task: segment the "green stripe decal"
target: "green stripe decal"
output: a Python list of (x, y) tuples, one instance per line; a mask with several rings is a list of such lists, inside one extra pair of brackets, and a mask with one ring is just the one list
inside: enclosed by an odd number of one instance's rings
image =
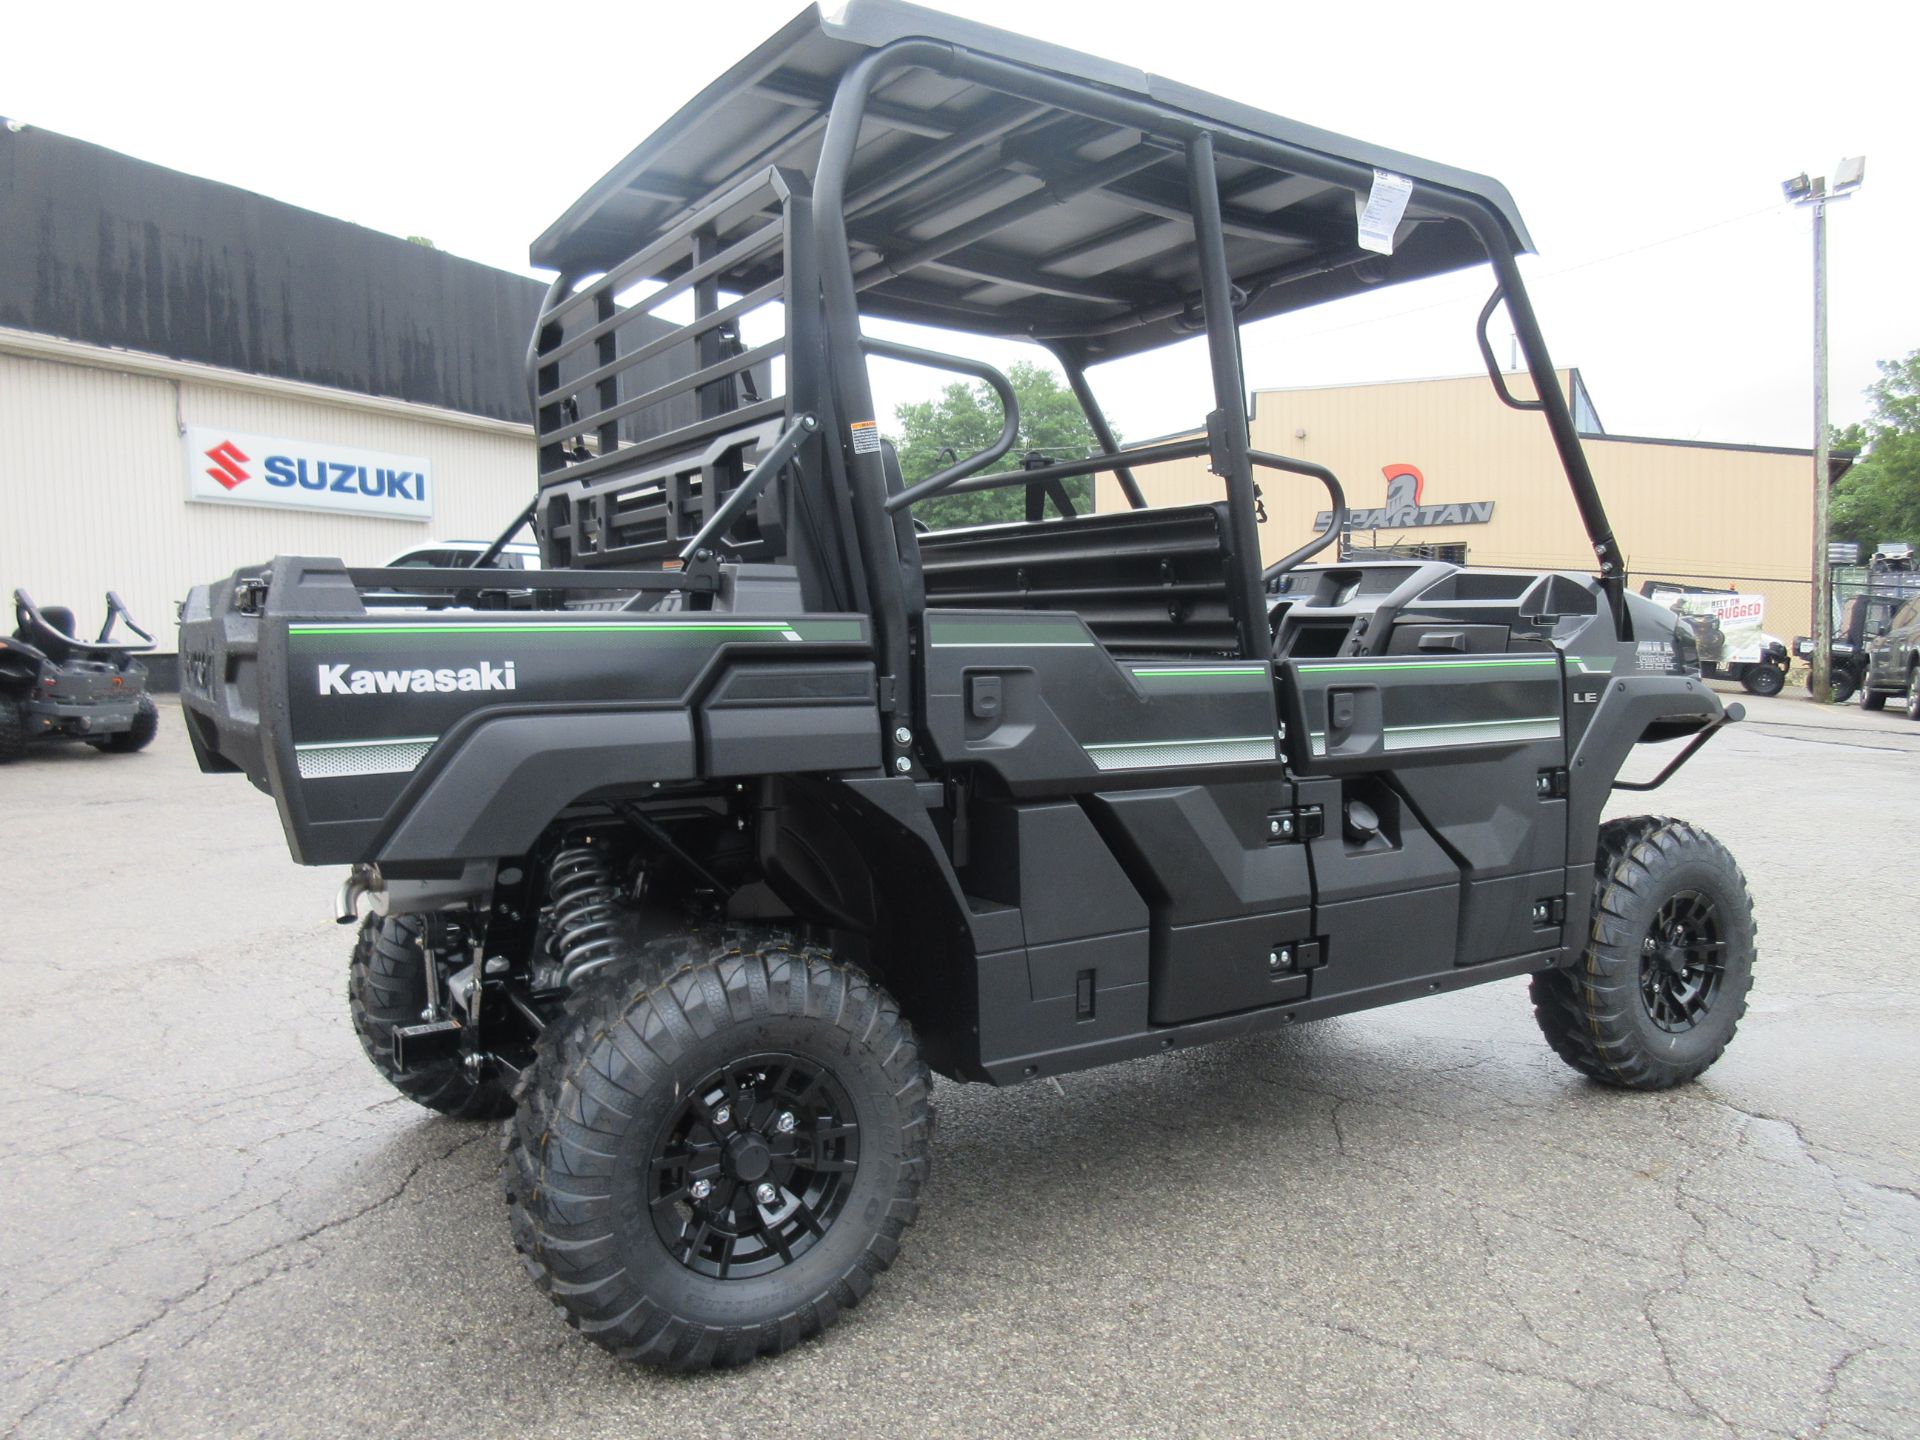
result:
[(691, 620), (583, 620), (402, 622), (368, 621), (290, 624), (289, 636), (300, 640), (399, 637), (515, 637), (544, 640), (589, 638), (717, 643), (729, 639), (864, 643), (865, 632), (859, 619), (837, 619), (697, 621)]
[(1319, 671), (1365, 671), (1371, 673), (1392, 671), (1409, 672), (1452, 670), (1484, 670), (1558, 667), (1558, 657), (1529, 657), (1513, 659), (1463, 660), (1435, 660), (1400, 662), (1364, 660), (1350, 661), (1298, 661), (1299, 668)]
[(485, 623), (456, 621), (433, 624), (395, 624), (356, 622), (337, 624), (291, 624), (290, 635), (345, 636), (388, 634), (407, 634), (411, 635), (484, 634), (532, 635), (557, 633), (647, 635), (698, 633), (761, 633), (784, 634), (796, 631), (789, 622), (751, 622), (697, 623), (663, 621), (645, 622), (626, 621)]

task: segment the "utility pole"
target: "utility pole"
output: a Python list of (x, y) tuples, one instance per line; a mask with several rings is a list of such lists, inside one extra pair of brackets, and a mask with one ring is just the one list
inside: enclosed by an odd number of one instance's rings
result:
[(1813, 700), (1829, 704), (1833, 698), (1830, 679), (1832, 607), (1829, 540), (1830, 448), (1828, 403), (1826, 217), (1827, 201), (1847, 198), (1862, 183), (1865, 157), (1842, 159), (1836, 168), (1833, 194), (1828, 195), (1826, 177), (1809, 178), (1805, 173), (1783, 182), (1783, 190), (1790, 202), (1811, 207), (1814, 278), (1814, 335), (1813, 339), (1815, 431), (1814, 452), (1814, 516), (1811, 625), (1812, 650), (1809, 687)]
[(1813, 261), (1814, 265), (1815, 477), (1812, 644), (1810, 691), (1819, 703), (1831, 703), (1831, 621), (1829, 531), (1830, 480), (1828, 406), (1826, 232), (1826, 207), (1824, 194), (1818, 192), (1812, 206)]

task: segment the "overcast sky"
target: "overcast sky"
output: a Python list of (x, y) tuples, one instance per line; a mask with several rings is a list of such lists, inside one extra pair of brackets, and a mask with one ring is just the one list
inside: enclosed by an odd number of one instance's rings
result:
[[(1800, 446), (1812, 443), (1810, 217), (1782, 202), (1778, 182), (1795, 172), (1829, 173), (1841, 155), (1867, 154), (1866, 186), (1829, 210), (1833, 419), (1860, 419), (1876, 361), (1920, 348), (1920, 129), (1913, 99), (1920, 7), (1910, 3), (1413, 4), (1313, 5), (1196, 0), (1161, 5), (1085, 0), (954, 0), (970, 16), (1164, 74), (1301, 120), (1500, 178), (1513, 191), (1540, 253), (1524, 263), (1556, 363), (1579, 367), (1610, 432)], [(794, 0), (592, 6), (175, 4), (10, 7), (0, 65), (0, 113), (395, 234), (423, 234), (454, 253), (524, 272), (531, 237), (683, 101), (796, 11)], [(1470, 324), (1491, 283), (1476, 271), (1252, 326), (1245, 345), (1250, 384), (1262, 387), (1461, 373), (1478, 368)], [(1118, 426), (1135, 439), (1193, 426), (1209, 406), (1203, 354), (1187, 347), (1093, 373)], [(908, 392), (889, 379), (882, 406)]]

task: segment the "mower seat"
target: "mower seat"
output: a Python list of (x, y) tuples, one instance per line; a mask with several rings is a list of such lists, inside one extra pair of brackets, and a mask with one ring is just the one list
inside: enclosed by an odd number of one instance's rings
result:
[(73, 656), (74, 615), (70, 608), (59, 606), (50, 606), (40, 610), (38, 620), (23, 609), (18, 612), (18, 624), (14, 634), (16, 638), (38, 650), (52, 663), (63, 665), (69, 663)]

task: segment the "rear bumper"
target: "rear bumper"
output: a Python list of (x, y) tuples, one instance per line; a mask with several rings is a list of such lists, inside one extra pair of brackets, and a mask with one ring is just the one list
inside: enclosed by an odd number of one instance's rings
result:
[(121, 733), (131, 729), (137, 712), (137, 702), (133, 697), (122, 701), (96, 702), (30, 699), (25, 706), (30, 731), (45, 734), (58, 732), (72, 735), (101, 736)]

